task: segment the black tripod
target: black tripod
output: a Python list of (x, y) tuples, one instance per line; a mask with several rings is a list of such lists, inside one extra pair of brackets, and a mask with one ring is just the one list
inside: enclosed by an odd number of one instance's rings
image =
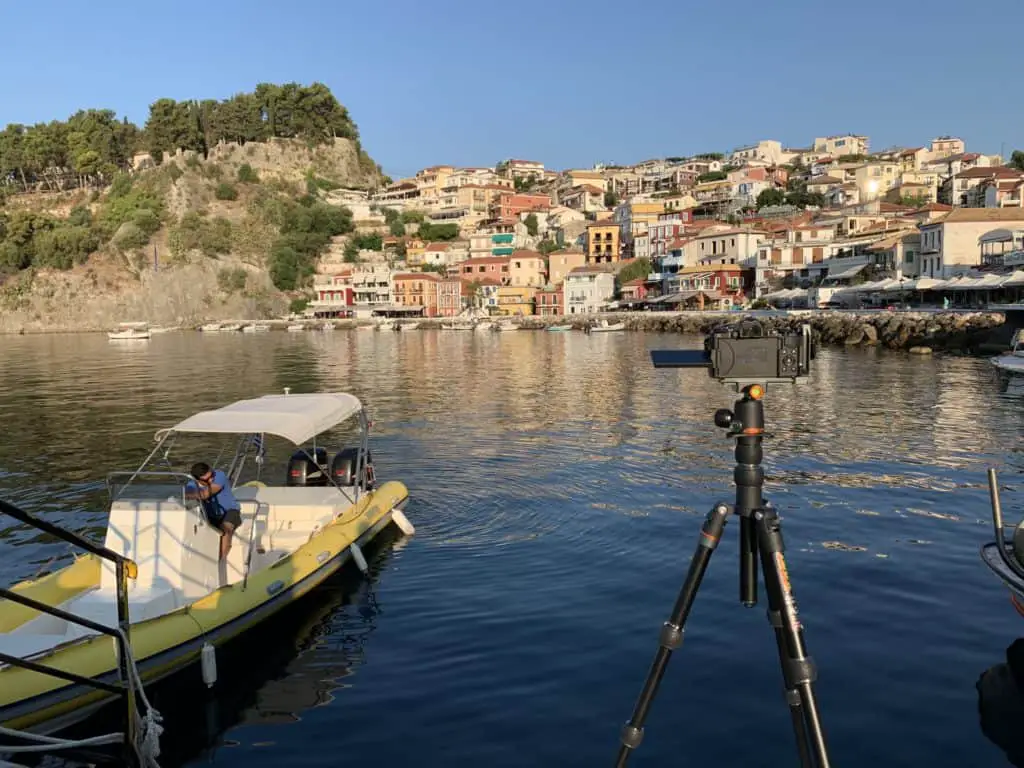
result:
[[(763, 385), (745, 386), (732, 411), (721, 409), (715, 413), (715, 424), (736, 438), (734, 481), (736, 485), (735, 512), (740, 515), (740, 601), (749, 608), (757, 603), (757, 561), (760, 554), (769, 607), (768, 616), (776, 637), (786, 693), (803, 768), (826, 768), (830, 765), (812, 684), (817, 677), (813, 661), (807, 655), (786, 566), (780, 520), (774, 508), (763, 499), (762, 442), (764, 432)], [(622, 768), (643, 737), (643, 725), (671, 655), (682, 643), (685, 623), (712, 554), (718, 544), (732, 509), (724, 503), (718, 503), (706, 516), (697, 548), (669, 619), (663, 626), (656, 655), (631, 718), (623, 729), (616, 767)]]

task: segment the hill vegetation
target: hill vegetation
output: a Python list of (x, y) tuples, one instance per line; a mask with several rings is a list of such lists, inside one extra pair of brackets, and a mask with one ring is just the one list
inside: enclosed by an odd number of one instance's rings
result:
[[(62, 271), (86, 272), (95, 292), (133, 290), (123, 280), (141, 282), (146, 274), (191, 265), (214, 275), (219, 297), (265, 298), (272, 293), (303, 288), (314, 271), (317, 259), (335, 237), (355, 231), (351, 210), (325, 201), (325, 193), (343, 188), (370, 188), (381, 182), (381, 171), (359, 146), (356, 125), (326, 87), (316, 83), (311, 86), (260, 84), (255, 91), (222, 101), (155, 101), (143, 129), (104, 110), (80, 111), (67, 120), (31, 126), (9, 126), (0, 133), (0, 311), (28, 307), (34, 278)], [(68, 280), (57, 281), (71, 292)], [(217, 303), (217, 295), (202, 300)]]
[(110, 183), (117, 172), (131, 170), (134, 156), (147, 151), (160, 164), (164, 154), (187, 149), (206, 155), (218, 142), (264, 142), (274, 139), (300, 139), (311, 145), (330, 142), (337, 138), (352, 140), (361, 153), (358, 130), (347, 111), (321, 82), (306, 87), (295, 83), (280, 85), (260, 83), (252, 93), (239, 93), (226, 100), (177, 101), (163, 97), (151, 104), (148, 118), (143, 129), (107, 109), (80, 110), (65, 121), (56, 120), (31, 126), (10, 123), (0, 134), (0, 192), (62, 190), (83, 186), (103, 186)]

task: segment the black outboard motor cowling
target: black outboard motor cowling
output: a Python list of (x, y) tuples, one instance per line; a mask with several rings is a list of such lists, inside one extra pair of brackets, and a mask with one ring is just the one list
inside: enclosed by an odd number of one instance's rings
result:
[[(331, 475), (335, 484), (343, 487), (357, 485), (358, 479), (356, 475), (358, 456), (358, 448), (345, 448), (337, 453), (331, 465)], [(368, 450), (366, 456), (366, 490), (372, 489), (375, 481), (372, 460), (372, 453)]]
[(303, 450), (298, 451), (291, 456), (288, 466), (286, 486), (324, 486), (328, 485), (327, 465), (328, 461), (326, 448), (318, 447), (311, 453), (316, 461), (311, 460), (307, 451)]

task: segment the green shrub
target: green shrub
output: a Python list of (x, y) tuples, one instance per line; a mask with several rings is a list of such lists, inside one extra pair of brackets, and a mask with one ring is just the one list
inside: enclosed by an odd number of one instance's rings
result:
[(247, 162), (239, 167), (237, 174), (238, 181), (242, 183), (259, 183), (259, 177), (256, 171)]
[(238, 196), (238, 192), (234, 185), (226, 182), (222, 182), (216, 187), (215, 196), (218, 200), (236, 200)]
[(227, 293), (233, 293), (243, 291), (247, 285), (248, 274), (246, 270), (241, 268), (236, 267), (234, 268), (226, 268), (219, 271), (217, 276), (219, 289)]
[(38, 266), (45, 266), (68, 270), (74, 265), (84, 263), (90, 254), (99, 248), (100, 242), (96, 234), (87, 227), (81, 226), (65, 226), (41, 232), (34, 239), (34, 255), (33, 262)]
[(122, 252), (128, 251), (144, 247), (149, 241), (149, 236), (133, 222), (127, 222), (120, 227), (112, 241), (115, 247)]

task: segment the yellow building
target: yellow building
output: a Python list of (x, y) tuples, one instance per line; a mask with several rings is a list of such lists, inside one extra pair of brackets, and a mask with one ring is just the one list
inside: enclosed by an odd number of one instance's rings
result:
[(450, 177), (455, 173), (455, 167), (448, 165), (440, 165), (423, 169), (416, 174), (414, 180), (418, 189), (420, 198), (428, 200), (437, 200), (441, 197)]
[(497, 290), (498, 313), (502, 315), (534, 315), (536, 287), (528, 286), (502, 285)]
[(561, 283), (574, 268), (585, 266), (587, 262), (587, 254), (581, 251), (569, 250), (559, 250), (549, 254), (548, 261), (548, 282), (553, 285)]
[(406, 247), (406, 262), (407, 266), (412, 267), (421, 266), (424, 262), (424, 256), (427, 245), (423, 240), (416, 240), (408, 241)]
[(528, 286), (541, 287), (547, 283), (545, 258), (539, 253), (531, 250), (520, 249), (514, 251), (509, 260), (509, 267), (510, 285), (515, 286)]
[(621, 256), (620, 225), (615, 222), (604, 221), (591, 223), (587, 226), (586, 239), (586, 264), (607, 263), (614, 263), (619, 261)]

